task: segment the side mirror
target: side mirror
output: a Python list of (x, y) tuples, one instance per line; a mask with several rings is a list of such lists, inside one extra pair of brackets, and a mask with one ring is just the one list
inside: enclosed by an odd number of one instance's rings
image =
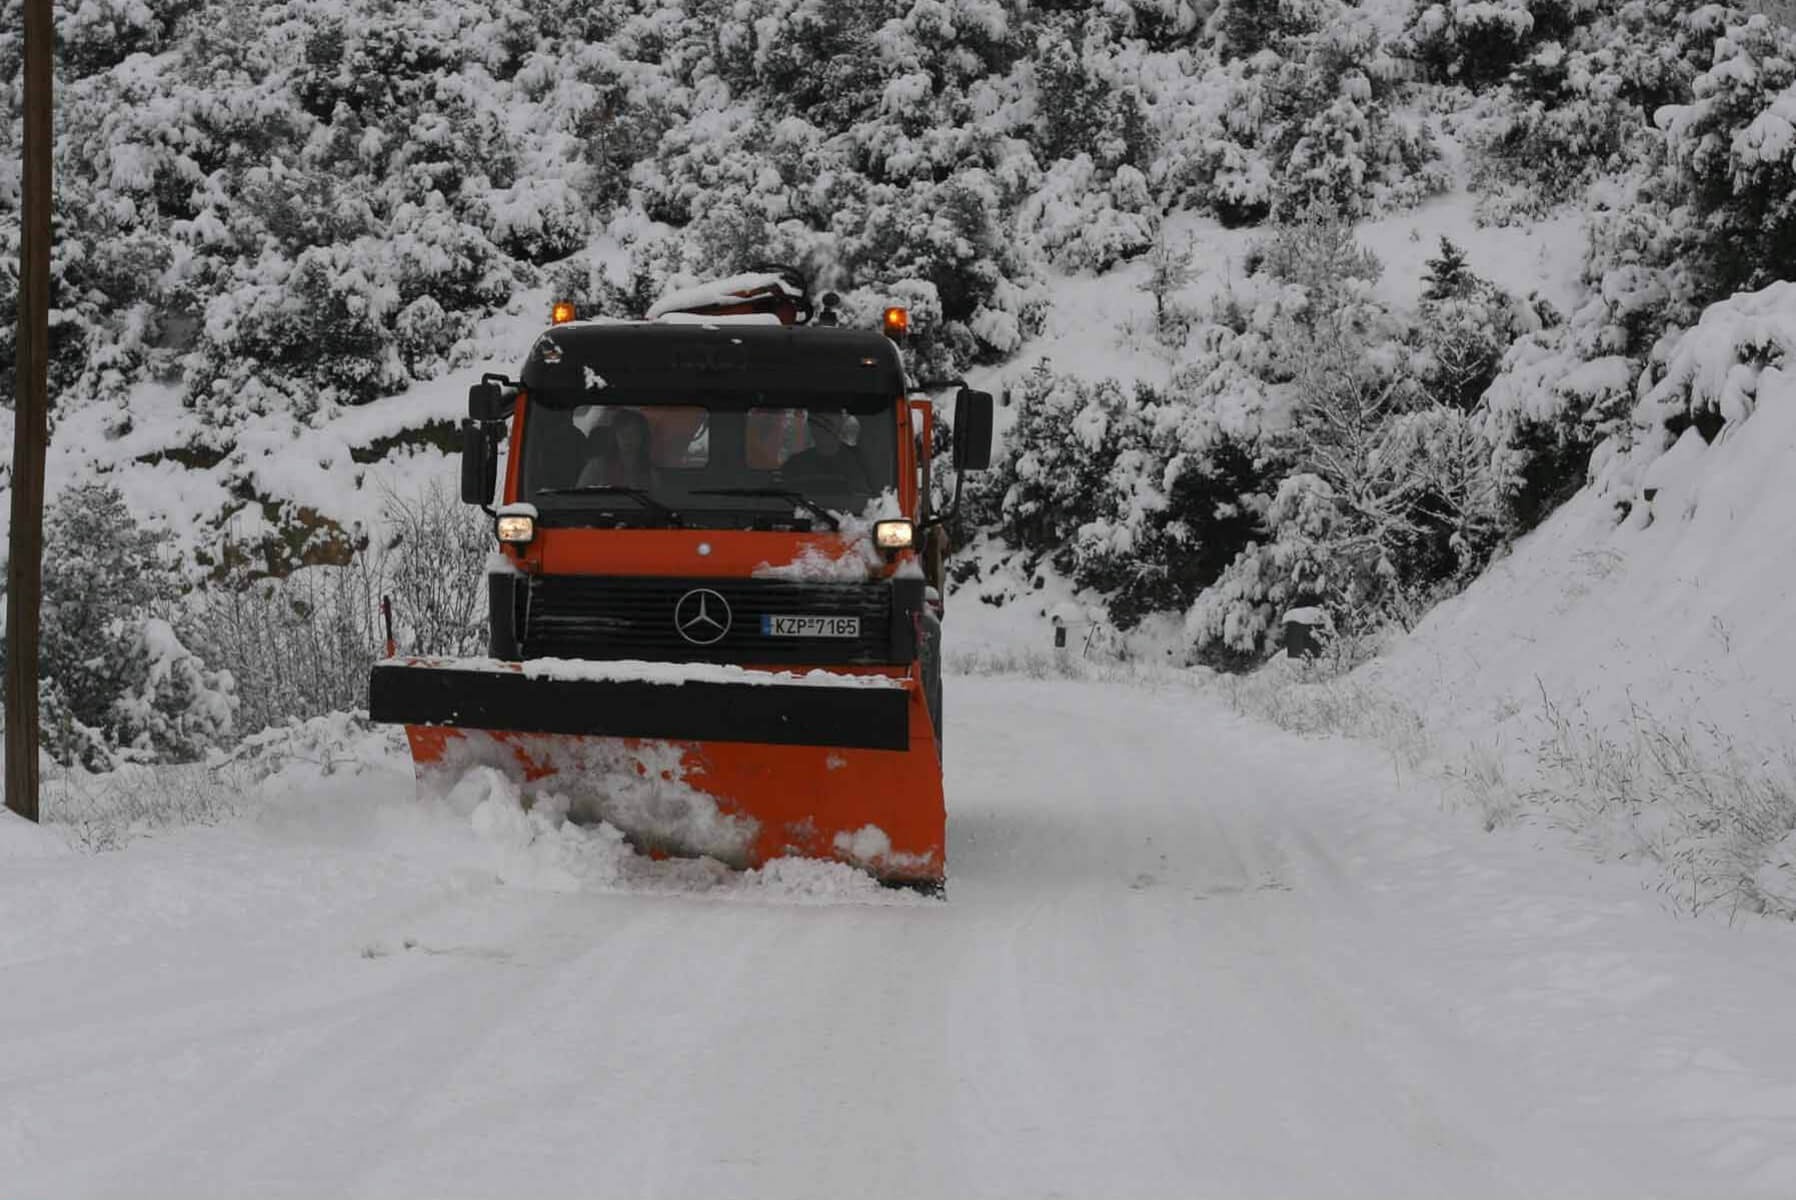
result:
[(957, 470), (984, 470), (990, 465), (993, 430), (993, 398), (990, 393), (963, 388), (957, 394), (953, 420), (952, 459)]
[(478, 420), (467, 420), (462, 425), (461, 499), (464, 503), (485, 506), (492, 502), (497, 481), (497, 442)]
[(486, 422), (503, 420), (511, 416), (515, 394), (510, 391), (509, 380), (502, 376), (489, 374), (483, 377), (480, 383), (472, 386), (469, 391), (469, 418), (475, 421)]

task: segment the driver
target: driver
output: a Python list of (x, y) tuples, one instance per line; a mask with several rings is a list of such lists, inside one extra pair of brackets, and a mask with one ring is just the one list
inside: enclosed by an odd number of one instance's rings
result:
[(871, 483), (865, 466), (854, 448), (859, 438), (859, 420), (843, 411), (813, 411), (806, 416), (811, 446), (787, 459), (779, 470), (782, 481), (827, 491), (871, 491)]

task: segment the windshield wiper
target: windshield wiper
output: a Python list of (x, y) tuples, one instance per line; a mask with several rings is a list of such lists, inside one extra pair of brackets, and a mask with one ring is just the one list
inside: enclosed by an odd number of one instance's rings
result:
[(537, 488), (535, 494), (540, 495), (601, 496), (624, 495), (635, 499), (647, 509), (671, 525), (680, 526), (682, 522), (677, 512), (665, 503), (654, 498), (646, 489), (623, 485), (581, 485), (570, 487)]
[(729, 488), (694, 490), (691, 495), (707, 495), (785, 499), (823, 521), (831, 532), (840, 531), (840, 523), (833, 513), (799, 491), (775, 487), (755, 488)]

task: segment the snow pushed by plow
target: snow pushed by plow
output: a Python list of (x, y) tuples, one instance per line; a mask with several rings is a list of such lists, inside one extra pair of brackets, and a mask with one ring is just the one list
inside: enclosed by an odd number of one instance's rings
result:
[(585, 824), (570, 820), (568, 799), (551, 791), (542, 793), (526, 808), (519, 787), (505, 772), (479, 765), (465, 772), (446, 800), (455, 812), (467, 812), (473, 833), (493, 851), (496, 876), (508, 886), (552, 892), (627, 891), (655, 894), (683, 893), (778, 903), (912, 904), (929, 902), (917, 894), (885, 888), (865, 872), (844, 863), (796, 858), (779, 858), (758, 869), (736, 872), (715, 858), (656, 858), (637, 852), (619, 829), (609, 823)]

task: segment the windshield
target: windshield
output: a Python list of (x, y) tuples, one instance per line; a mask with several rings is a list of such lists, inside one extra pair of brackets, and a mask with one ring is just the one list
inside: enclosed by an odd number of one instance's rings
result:
[(879, 396), (785, 397), (765, 393), (698, 396), (681, 403), (616, 400), (602, 404), (586, 403), (589, 392), (573, 397), (535, 396), (526, 417), (518, 499), (534, 504), (544, 525), (692, 525), (729, 528), (808, 529), (834, 526), (830, 512), (861, 512), (874, 497), (896, 486), (893, 400)]

